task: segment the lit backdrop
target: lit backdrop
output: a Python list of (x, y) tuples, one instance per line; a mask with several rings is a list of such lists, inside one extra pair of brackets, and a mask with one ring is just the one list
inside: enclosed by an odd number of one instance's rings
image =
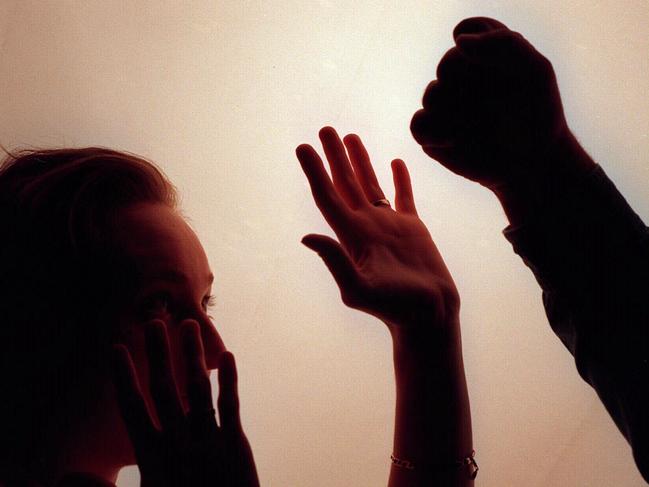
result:
[[(461, 291), (464, 354), (473, 415), (474, 443), (481, 469), (476, 486), (642, 486), (628, 447), (592, 391), (578, 376), (572, 358), (547, 326), (536, 282), (499, 232), (507, 223), (495, 199), (485, 190), (450, 173), (423, 154), (408, 132), (409, 120), (441, 56), (452, 45), (451, 28), (464, 17), (488, 14), (522, 33), (555, 64), (570, 125), (589, 152), (602, 165), (646, 222), (649, 218), (649, 104), (649, 8), (644, 0), (586, 2), (544, 1), (439, 1), (319, 0), (158, 1), (1, 0), (0, 13), (0, 142), (8, 148), (101, 145), (135, 152), (156, 161), (179, 187), (185, 211), (205, 246), (215, 275), (216, 325), (239, 363), (243, 421), (256, 457), (263, 486), (374, 487), (387, 483), (392, 439), (394, 396), (390, 345), (386, 329), (378, 320), (344, 307), (331, 277), (318, 257), (298, 242), (306, 232), (331, 233), (316, 209), (293, 152), (299, 142), (317, 143), (317, 129), (330, 123), (343, 134), (353, 130), (363, 137), (388, 197), (392, 197), (390, 158), (403, 157), (412, 172), (416, 202)], [(139, 485), (135, 467), (121, 473), (119, 487)]]

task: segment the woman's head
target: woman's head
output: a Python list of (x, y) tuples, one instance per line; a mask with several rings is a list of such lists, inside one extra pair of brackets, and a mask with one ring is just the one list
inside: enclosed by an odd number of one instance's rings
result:
[(146, 319), (161, 318), (169, 325), (171, 342), (174, 347), (173, 324), (177, 319), (192, 318), (200, 323), (210, 366), (224, 347), (205, 313), (211, 275), (205, 254), (197, 238), (176, 210), (176, 190), (154, 164), (131, 154), (100, 148), (86, 148), (39, 151), (24, 151), (9, 156), (0, 167), (0, 320), (0, 376), (5, 397), (0, 410), (0, 459), (18, 462), (35, 453), (34, 447), (65, 433), (74, 434), (79, 422), (97, 414), (97, 402), (105, 399), (108, 381), (107, 352), (113, 342), (127, 342), (137, 363), (143, 361), (141, 333), (137, 329)]

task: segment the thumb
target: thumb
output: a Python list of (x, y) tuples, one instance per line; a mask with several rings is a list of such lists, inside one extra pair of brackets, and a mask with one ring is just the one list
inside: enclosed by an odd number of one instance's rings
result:
[(454, 39), (463, 34), (473, 34), (484, 33), (496, 30), (508, 30), (507, 26), (501, 22), (495, 19), (487, 17), (471, 17), (463, 20), (457, 24), (453, 31), (453, 37)]
[(333, 276), (340, 290), (343, 302), (348, 305), (357, 300), (360, 295), (361, 283), (361, 278), (356, 267), (348, 255), (339, 242), (325, 235), (310, 234), (303, 237), (302, 242), (305, 246), (318, 253)]
[(462, 33), (455, 38), (456, 45), (462, 53), (476, 62), (483, 64), (494, 65), (502, 65), (529, 57), (535, 50), (523, 36), (518, 33), (505, 28), (481, 33)]

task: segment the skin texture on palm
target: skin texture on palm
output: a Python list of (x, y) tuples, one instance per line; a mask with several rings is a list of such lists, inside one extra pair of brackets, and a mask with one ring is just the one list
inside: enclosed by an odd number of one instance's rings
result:
[(389, 487), (413, 487), (433, 485), (470, 486), (474, 481), (454, 465), (455, 461), (470, 455), (472, 448), (470, 410), (462, 359), (459, 320), (459, 296), (450, 274), (427, 229), (417, 215), (408, 172), (403, 161), (396, 159), (391, 162), (396, 191), (395, 210), (383, 205), (375, 207), (372, 203), (385, 197), (376, 178), (369, 157), (357, 135), (350, 134), (341, 141), (333, 127), (324, 127), (319, 134), (331, 171), (331, 179), (314, 147), (307, 145), (298, 146), (296, 153), (310, 185), (315, 202), (340, 241), (325, 236), (311, 234), (303, 237), (303, 243), (320, 255), (336, 280), (344, 304), (376, 316), (387, 325), (392, 337), (396, 388), (395, 426), (393, 450), (395, 457), (415, 462), (415, 470), (394, 465), (390, 470)]

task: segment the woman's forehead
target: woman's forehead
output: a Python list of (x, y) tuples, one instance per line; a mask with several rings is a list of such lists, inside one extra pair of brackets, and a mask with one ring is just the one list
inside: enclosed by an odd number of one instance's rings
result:
[(151, 274), (158, 274), (169, 276), (174, 273), (187, 276), (200, 275), (202, 280), (210, 274), (209, 265), (203, 248), (197, 236), (185, 221), (175, 210), (163, 205), (145, 204), (124, 210), (121, 216), (118, 231), (118, 241), (128, 256), (136, 262), (141, 271)]

